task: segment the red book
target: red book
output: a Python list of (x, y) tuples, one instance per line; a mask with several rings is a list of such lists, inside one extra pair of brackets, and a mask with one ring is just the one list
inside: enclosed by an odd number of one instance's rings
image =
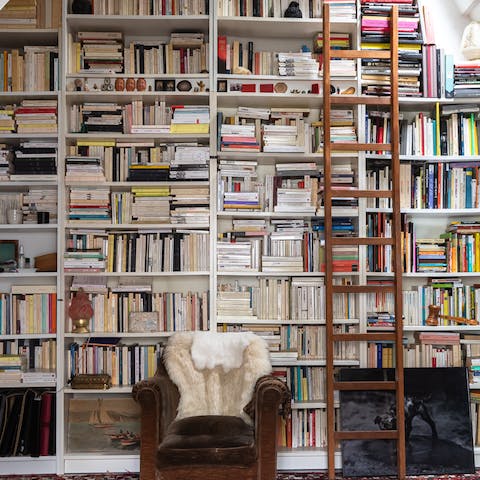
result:
[(47, 456), (49, 453), (49, 443), (50, 431), (52, 415), (52, 398), (53, 394), (50, 392), (46, 392), (42, 394), (40, 413), (40, 437), (39, 441), (40, 449), (40, 456)]
[(244, 92), (249, 92), (253, 93), (256, 92), (256, 85), (254, 84), (242, 84), (241, 87), (241, 91)]
[(217, 39), (218, 41), (218, 73), (228, 73), (226, 68), (227, 60), (227, 40), (226, 36), (220, 35), (219, 35)]
[(260, 92), (263, 93), (273, 93), (274, 89), (274, 85), (272, 84), (260, 84)]

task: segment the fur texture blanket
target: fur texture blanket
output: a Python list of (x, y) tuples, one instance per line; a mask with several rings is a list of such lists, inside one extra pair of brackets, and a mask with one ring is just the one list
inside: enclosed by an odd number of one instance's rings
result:
[[(164, 363), (170, 377), (179, 389), (180, 400), (176, 419), (199, 415), (224, 415), (239, 416), (249, 423), (250, 419), (243, 409), (251, 399), (256, 381), (262, 376), (271, 373), (271, 367), (267, 343), (262, 338), (250, 333), (180, 332), (170, 337), (164, 352)], [(191, 355), (195, 355), (196, 365)]]

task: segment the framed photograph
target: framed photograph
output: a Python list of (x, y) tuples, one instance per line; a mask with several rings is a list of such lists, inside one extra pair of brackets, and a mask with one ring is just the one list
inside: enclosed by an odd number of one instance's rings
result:
[[(470, 414), (468, 374), (466, 369), (461, 367), (450, 368), (405, 368), (405, 396), (404, 400), (406, 445), (406, 470), (408, 475), (443, 475), (469, 473), (475, 473), (474, 454)], [(395, 430), (396, 426), (395, 394), (391, 391), (340, 391), (340, 409), (341, 429), (346, 431), (359, 430)], [(342, 442), (343, 476), (379, 476), (396, 474), (396, 440), (348, 440)], [(340, 381), (367, 381), (394, 380), (394, 369), (343, 368), (339, 374)]]
[(138, 453), (140, 444), (140, 407), (132, 398), (126, 397), (119, 398), (99, 397), (97, 398), (71, 398), (68, 403), (68, 426), (67, 447), (68, 453), (85, 452), (98, 452), (110, 454)]
[(217, 92), (227, 92), (227, 80), (218, 80), (217, 83)]
[(4, 264), (8, 264), (13, 261), (18, 262), (18, 254), (19, 240), (0, 240), (0, 266)]
[(167, 91), (175, 91), (175, 80), (166, 80), (164, 83), (164, 90)]
[(163, 80), (157, 79), (156, 81), (155, 79), (154, 87), (155, 91), (164, 91), (165, 89), (165, 81)]

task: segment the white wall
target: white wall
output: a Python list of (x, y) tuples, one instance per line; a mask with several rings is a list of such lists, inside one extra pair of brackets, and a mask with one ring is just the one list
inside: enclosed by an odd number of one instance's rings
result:
[(439, 47), (444, 48), (446, 53), (454, 54), (454, 61), (464, 60), (460, 47), (463, 31), (470, 21), (470, 18), (462, 16), (459, 8), (454, 0), (422, 0), (423, 5), (428, 5), (435, 33), (435, 39), (436, 43)]

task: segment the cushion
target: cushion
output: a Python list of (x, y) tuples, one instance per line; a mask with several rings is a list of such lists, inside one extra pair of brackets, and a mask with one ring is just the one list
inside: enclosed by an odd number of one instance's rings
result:
[(197, 464), (221, 464), (245, 466), (254, 463), (256, 459), (253, 427), (249, 425), (239, 417), (219, 415), (203, 415), (175, 420), (169, 427), (163, 440), (158, 449), (157, 456), (157, 468), (166, 467), (174, 465)]

